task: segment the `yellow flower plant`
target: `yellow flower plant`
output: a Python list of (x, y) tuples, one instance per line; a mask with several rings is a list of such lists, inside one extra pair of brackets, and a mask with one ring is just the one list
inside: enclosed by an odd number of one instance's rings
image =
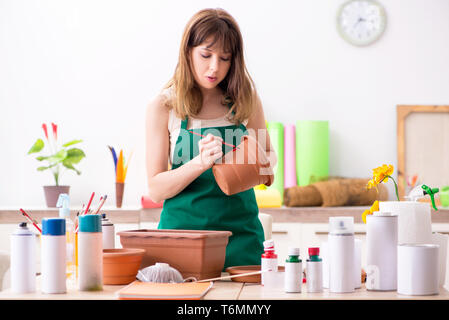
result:
[[(387, 182), (390, 177), (393, 181), (395, 186), (395, 193), (399, 202), (398, 188), (396, 182), (392, 176), (394, 169), (393, 165), (388, 165), (384, 164), (381, 166), (373, 169), (373, 178), (368, 181), (366, 188), (370, 189), (374, 186), (378, 192), (377, 185), (383, 182)], [(362, 215), (363, 222), (366, 224), (366, 216), (372, 214), (374, 212), (379, 210), (379, 203), (377, 199), (373, 204), (370, 209), (364, 211)]]
[(365, 210), (362, 215), (362, 219), (365, 224), (366, 224), (366, 216), (369, 215), (373, 214), (374, 212), (379, 211), (379, 203), (377, 199), (373, 204), (370, 209)]
[(373, 171), (373, 178), (367, 182), (367, 189), (370, 189), (375, 186), (377, 191), (377, 185), (383, 182), (387, 182), (389, 177), (393, 180), (395, 187), (395, 192), (398, 200), (399, 202), (399, 198), (397, 184), (393, 177), (392, 176), (394, 169), (393, 165), (388, 165), (384, 164), (380, 167), (374, 168)]

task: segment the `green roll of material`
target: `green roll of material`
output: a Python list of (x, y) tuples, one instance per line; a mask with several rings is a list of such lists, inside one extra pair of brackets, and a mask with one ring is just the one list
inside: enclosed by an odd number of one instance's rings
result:
[(282, 122), (267, 121), (267, 130), (269, 134), (271, 143), (276, 153), (277, 159), (277, 164), (273, 167), (274, 175), (274, 181), (272, 185), (267, 188), (270, 189), (274, 189), (278, 190), (281, 196), (281, 199), (283, 199), (284, 187), (284, 128)]
[(296, 122), (296, 162), (297, 182), (299, 186), (305, 186), (328, 177), (329, 173), (329, 125), (327, 121), (300, 120)]

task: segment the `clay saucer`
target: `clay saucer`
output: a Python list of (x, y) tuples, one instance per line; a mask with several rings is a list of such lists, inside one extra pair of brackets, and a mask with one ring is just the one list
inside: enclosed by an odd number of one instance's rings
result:
[[(260, 271), (262, 266), (258, 265), (247, 265), (245, 266), (239, 266), (229, 267), (224, 270), (230, 274), (230, 275), (234, 275), (253, 272)], [(261, 283), (261, 274), (254, 274), (256, 275), (251, 275), (233, 278), (231, 278), (231, 280), (236, 282), (257, 283)], [(285, 271), (285, 267), (283, 266), (279, 266), (277, 270), (281, 272)]]

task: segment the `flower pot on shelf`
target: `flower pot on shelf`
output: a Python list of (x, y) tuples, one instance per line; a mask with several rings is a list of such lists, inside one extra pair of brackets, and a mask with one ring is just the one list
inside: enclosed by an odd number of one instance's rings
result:
[(70, 186), (58, 186), (52, 185), (54, 186), (43, 186), (44, 190), (45, 198), (47, 207), (51, 208), (56, 207), (59, 195), (63, 193), (69, 194)]

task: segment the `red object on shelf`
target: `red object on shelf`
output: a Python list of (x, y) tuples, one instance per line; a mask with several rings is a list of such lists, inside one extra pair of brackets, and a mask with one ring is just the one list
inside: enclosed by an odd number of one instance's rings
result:
[(163, 202), (157, 203), (153, 202), (148, 196), (142, 196), (141, 198), (141, 202), (142, 208), (162, 208), (163, 206)]

